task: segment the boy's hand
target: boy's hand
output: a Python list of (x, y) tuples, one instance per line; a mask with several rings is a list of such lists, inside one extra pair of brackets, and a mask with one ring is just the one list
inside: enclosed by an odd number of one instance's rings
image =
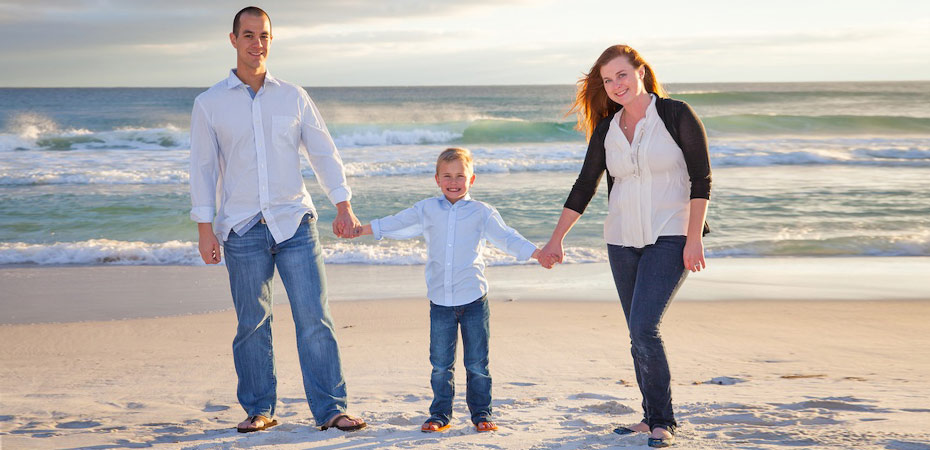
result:
[(372, 229), (370, 224), (367, 225), (360, 226), (351, 230), (345, 237), (348, 238), (355, 238), (366, 235), (373, 235)]

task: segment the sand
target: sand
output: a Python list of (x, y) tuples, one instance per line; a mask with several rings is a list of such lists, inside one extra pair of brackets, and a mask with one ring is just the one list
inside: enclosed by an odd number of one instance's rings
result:
[[(110, 320), (0, 325), (0, 445), (4, 448), (109, 448), (452, 449), (483, 448), (524, 449), (645, 448), (646, 435), (619, 437), (610, 432), (615, 426), (636, 423), (641, 415), (621, 310), (601, 284), (578, 287), (562, 300), (519, 287), (529, 266), (491, 271), (491, 365), (497, 433), (479, 434), (470, 426), (464, 400), (464, 370), (459, 362), (453, 429), (437, 436), (418, 432), (430, 402), (428, 350), (428, 304), (411, 292), (418, 268), (374, 270), (369, 267), (329, 266), (330, 278), (341, 284), (368, 272), (384, 285), (379, 299), (347, 301), (359, 286), (334, 289), (332, 308), (343, 357), (351, 413), (365, 417), (371, 426), (357, 433), (315, 430), (301, 386), (293, 327), (286, 303), (277, 305), (274, 328), (279, 390), (278, 427), (261, 433), (238, 434), (233, 427), (246, 416), (235, 400), (235, 377), (230, 349), (236, 318), (228, 311)], [(715, 276), (700, 274), (688, 282), (702, 288), (674, 302), (662, 325), (671, 364), (673, 396), (680, 425), (677, 448), (697, 449), (738, 448), (749, 449), (808, 448), (915, 450), (930, 448), (930, 298), (901, 300), (903, 286), (891, 284), (884, 297), (864, 288), (885, 276), (857, 277), (842, 286), (830, 287), (829, 267), (818, 276), (810, 268), (798, 270), (828, 281), (786, 287), (779, 300), (770, 288), (736, 301), (721, 280), (737, 275), (722, 268)], [(101, 306), (141, 302), (164, 303), (165, 294), (228, 298), (221, 268), (98, 267), (94, 268), (10, 268), (0, 270), (5, 310), (26, 311), (18, 305), (56, 294), (63, 313), (48, 305), (47, 316), (66, 317), (76, 309), (62, 293), (98, 298)], [(824, 295), (798, 300), (792, 293), (801, 288), (819, 292), (856, 291), (845, 300)], [(697, 302), (715, 288), (725, 300)], [(598, 272), (598, 265), (577, 265), (568, 270)], [(542, 278), (558, 284), (557, 271), (544, 272)], [(178, 305), (197, 303), (186, 297), (169, 300)], [(82, 283), (99, 287), (92, 296)], [(582, 295), (590, 301), (566, 301)], [(921, 292), (915, 284), (909, 295)]]

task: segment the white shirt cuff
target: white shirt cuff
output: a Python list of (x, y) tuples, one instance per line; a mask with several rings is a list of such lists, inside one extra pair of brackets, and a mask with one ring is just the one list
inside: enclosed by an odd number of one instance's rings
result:
[(532, 243), (526, 242), (523, 247), (519, 253), (517, 257), (519, 261), (524, 261), (529, 260), (532, 256), (533, 252), (537, 251), (537, 247)]
[(335, 205), (344, 201), (349, 201), (351, 198), (351, 192), (348, 188), (344, 187), (339, 187), (329, 192), (328, 197), (334, 206)]
[(214, 217), (215, 211), (215, 207), (210, 206), (208, 207), (196, 207), (192, 208), (190, 213), (190, 217), (194, 222), (201, 223), (212, 223)]
[(373, 237), (377, 240), (382, 240), (383, 236), (382, 231), (380, 227), (380, 223), (379, 219), (376, 219), (371, 221), (371, 225)]

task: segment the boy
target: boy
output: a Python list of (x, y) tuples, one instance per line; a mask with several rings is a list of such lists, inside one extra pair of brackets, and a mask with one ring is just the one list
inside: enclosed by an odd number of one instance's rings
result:
[(471, 199), (468, 193), (475, 180), (471, 152), (461, 148), (449, 148), (441, 153), (437, 161), (435, 179), (443, 195), (419, 201), (412, 207), (391, 216), (375, 220), (362, 228), (361, 235), (373, 234), (378, 241), (386, 236), (397, 240), (424, 235), (428, 249), (426, 279), (430, 304), (430, 361), (432, 365), (431, 383), (434, 398), (429, 410), (431, 415), (421, 427), (422, 432), (441, 432), (450, 429), (454, 391), (454, 363), (459, 325), (461, 329), (467, 378), (466, 402), (477, 432), (495, 431), (497, 427), (491, 420), (491, 379), (488, 368), (489, 310), (487, 299), (488, 284), (484, 274), (485, 263), (481, 254), (487, 240), (521, 260), (538, 257), (539, 249), (505, 224), (497, 211), (489, 205)]

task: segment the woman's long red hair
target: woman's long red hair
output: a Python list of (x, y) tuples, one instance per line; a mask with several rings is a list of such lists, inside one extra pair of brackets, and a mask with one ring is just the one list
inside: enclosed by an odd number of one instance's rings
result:
[(585, 132), (587, 138), (589, 138), (600, 120), (615, 113), (621, 106), (609, 99), (606, 93), (600, 71), (602, 66), (621, 56), (626, 57), (629, 63), (636, 69), (645, 65), (644, 83), (646, 91), (655, 94), (660, 97), (668, 97), (666, 90), (658, 81), (652, 68), (635, 49), (626, 45), (615, 45), (605, 49), (586, 75), (578, 80), (576, 97), (568, 114), (575, 113), (578, 117), (577, 130)]

